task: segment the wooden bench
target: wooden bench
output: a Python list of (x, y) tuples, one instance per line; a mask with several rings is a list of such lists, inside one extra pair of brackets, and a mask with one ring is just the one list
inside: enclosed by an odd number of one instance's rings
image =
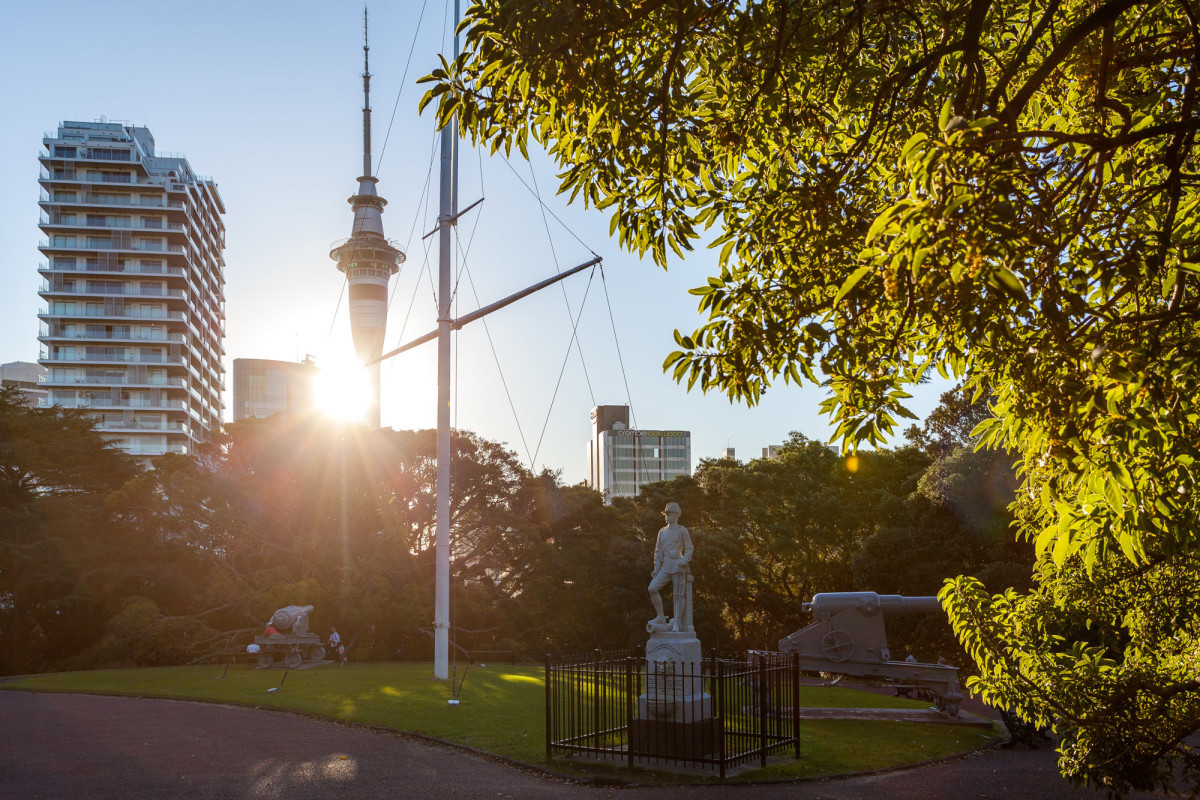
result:
[[(472, 650), (467, 652), (472, 665), (485, 659), (494, 661), (496, 660), (507, 659), (509, 664), (515, 664), (515, 655), (513, 650)], [(492, 658), (493, 656), (498, 658)]]

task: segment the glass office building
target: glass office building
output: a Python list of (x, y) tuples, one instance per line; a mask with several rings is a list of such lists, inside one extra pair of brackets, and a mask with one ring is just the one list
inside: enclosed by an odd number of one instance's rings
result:
[(274, 360), (241, 358), (233, 360), (233, 413), (234, 421), (250, 418), (267, 418), (277, 413), (296, 414), (306, 413), (314, 408), (314, 383), (318, 370), (312, 362), (307, 360), (299, 363)]
[(690, 431), (662, 429), (629, 429), (628, 424), (628, 406), (599, 406), (592, 410), (593, 435), (588, 447), (588, 485), (604, 494), (606, 504), (616, 497), (636, 497), (644, 484), (673, 479), (676, 475), (691, 475)]

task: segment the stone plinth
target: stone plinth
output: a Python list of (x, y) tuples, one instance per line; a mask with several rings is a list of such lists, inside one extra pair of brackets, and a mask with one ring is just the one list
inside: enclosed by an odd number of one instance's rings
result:
[(702, 758), (719, 752), (721, 732), (720, 720), (710, 717), (690, 722), (666, 722), (654, 720), (636, 719), (631, 721), (629, 729), (629, 745), (635, 753), (666, 757), (691, 758)]
[(712, 697), (703, 691), (701, 644), (693, 632), (654, 631), (647, 644), (647, 679), (646, 692), (638, 698), (638, 720), (668, 722), (689, 725), (713, 717)]

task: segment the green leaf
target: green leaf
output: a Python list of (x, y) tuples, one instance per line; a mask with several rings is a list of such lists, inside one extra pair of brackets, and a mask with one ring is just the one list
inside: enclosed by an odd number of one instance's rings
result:
[(994, 284), (1006, 293), (1016, 298), (1023, 300), (1027, 300), (1027, 294), (1024, 286), (1016, 275), (1003, 266), (998, 265), (993, 268), (990, 274), (994, 279)]
[(872, 270), (872, 266), (862, 266), (855, 270), (843, 283), (833, 300), (833, 306), (838, 305), (843, 298), (861, 281), (864, 276)]

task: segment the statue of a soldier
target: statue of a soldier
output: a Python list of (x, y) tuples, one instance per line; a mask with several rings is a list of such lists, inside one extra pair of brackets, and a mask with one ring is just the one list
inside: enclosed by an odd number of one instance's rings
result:
[(657, 614), (648, 627), (664, 630), (667, 623), (660, 591), (669, 581), (672, 585), (674, 616), (669, 627), (673, 631), (687, 631), (692, 630), (689, 564), (693, 551), (693, 546), (688, 530), (677, 523), (682, 511), (677, 503), (669, 502), (663, 512), (668, 524), (659, 531), (654, 556), (653, 578), (648, 588), (650, 599)]

